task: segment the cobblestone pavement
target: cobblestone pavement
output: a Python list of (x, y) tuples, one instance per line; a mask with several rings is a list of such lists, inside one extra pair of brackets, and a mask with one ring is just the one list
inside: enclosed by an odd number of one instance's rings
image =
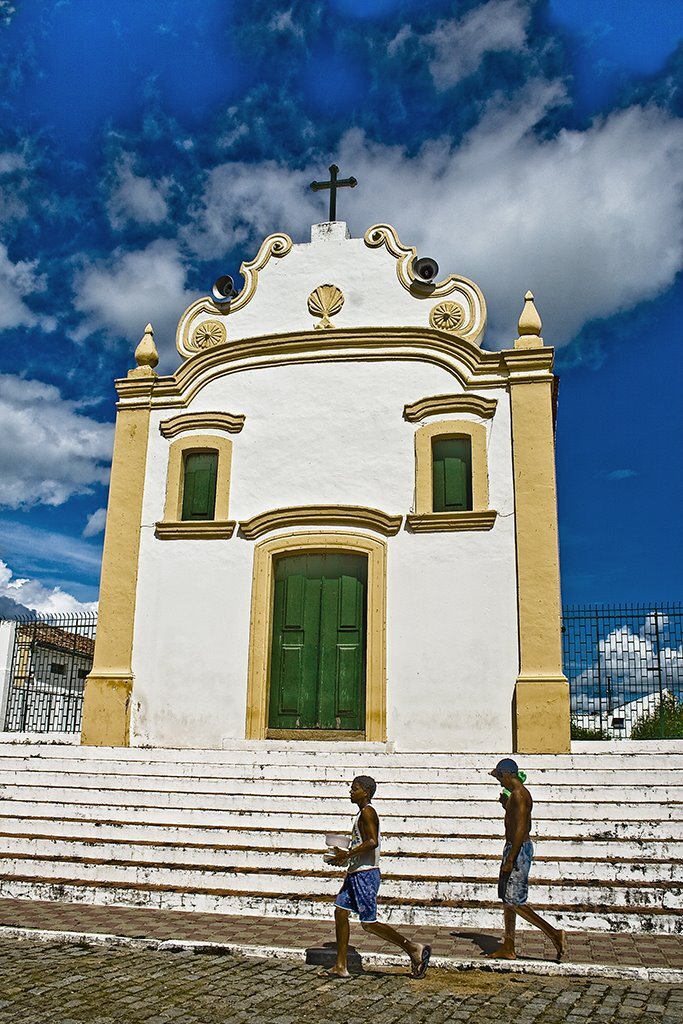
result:
[(619, 1021), (676, 1024), (683, 1020), (683, 985), (488, 974), (477, 971), (461, 972), (431, 971), (423, 981), (414, 981), (400, 969), (370, 969), (343, 983), (326, 978), (321, 967), (242, 957), (62, 945), (18, 940), (0, 940), (0, 1020), (5, 1024), (219, 1024), (351, 1024), (364, 1019), (376, 1024), (439, 1024), (450, 1021), (466, 1024), (584, 1024), (590, 1017), (602, 1024)]
[[(333, 909), (330, 905), (328, 920), (311, 921), (294, 918), (269, 918), (41, 901), (0, 899), (0, 925), (46, 930), (112, 934), (122, 936), (141, 936), (159, 939), (180, 939), (295, 948), (300, 949), (334, 941)], [(567, 931), (567, 961), (575, 963), (683, 969), (683, 935)], [(482, 931), (462, 928), (400, 925), (415, 941), (432, 944), (435, 955), (472, 959), (498, 948), (501, 929)], [(535, 960), (555, 959), (554, 947), (539, 930), (519, 928), (517, 947), (520, 957)], [(362, 931), (353, 923), (352, 941), (358, 940), (364, 950), (395, 954), (396, 948)]]

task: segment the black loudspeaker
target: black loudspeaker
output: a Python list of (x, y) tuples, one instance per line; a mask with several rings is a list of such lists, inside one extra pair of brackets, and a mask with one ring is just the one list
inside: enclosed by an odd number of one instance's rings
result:
[(234, 281), (231, 276), (227, 275), (218, 278), (215, 282), (212, 288), (212, 293), (213, 297), (216, 302), (225, 302), (236, 296), (237, 293), (234, 287)]
[(414, 260), (412, 267), (413, 272), (417, 280), (423, 283), (431, 283), (437, 275), (439, 271), (438, 264), (434, 259), (427, 257)]

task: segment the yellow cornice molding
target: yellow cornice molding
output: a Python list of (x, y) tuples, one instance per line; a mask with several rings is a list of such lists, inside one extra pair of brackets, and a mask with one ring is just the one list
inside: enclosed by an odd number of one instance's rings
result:
[(191, 521), (160, 521), (155, 524), (155, 536), (161, 540), (196, 539), (228, 539), (232, 537), (236, 526), (236, 521), (227, 520), (221, 521)]
[(387, 536), (395, 535), (400, 529), (403, 517), (399, 515), (391, 515), (373, 508), (350, 505), (303, 505), (270, 510), (239, 523), (241, 534), (248, 539), (254, 539), (269, 531), (296, 526), (321, 525), (337, 526), (362, 527), (372, 529)]
[[(494, 388), (506, 386), (507, 371), (502, 353), (482, 350), (473, 342), (433, 328), (410, 326), (397, 328), (377, 327), (338, 328), (333, 331), (302, 331), (283, 334), (269, 334), (234, 342), (229, 345), (207, 350), (182, 364), (173, 376), (158, 377), (154, 381), (123, 379), (115, 381), (122, 406), (148, 404), (163, 408), (185, 408), (205, 385), (221, 376), (246, 370), (303, 362), (405, 360), (425, 362), (440, 366), (452, 375), (463, 387)], [(529, 354), (521, 350), (510, 354), (517, 356)]]
[(493, 528), (498, 512), (494, 510), (485, 510), (481, 511), (439, 512), (406, 515), (406, 523), (409, 529), (415, 532), (479, 531), (487, 531)]
[(476, 284), (467, 278), (457, 275), (450, 275), (437, 283), (425, 283), (414, 276), (413, 263), (417, 256), (417, 249), (413, 246), (406, 246), (402, 244), (394, 228), (387, 224), (378, 224), (369, 228), (364, 235), (364, 243), (371, 248), (379, 248), (383, 246), (396, 260), (396, 271), (399, 283), (417, 299), (438, 299), (458, 293), (460, 298), (465, 300), (465, 318), (463, 323), (458, 329), (458, 334), (476, 339), (480, 337), (485, 329), (487, 314), (484, 296)]
[[(176, 336), (176, 348), (183, 357), (191, 357), (204, 349), (194, 343), (190, 334), (191, 328), (199, 327), (202, 321), (198, 318), (203, 314), (210, 318), (225, 317), (242, 309), (252, 300), (257, 288), (259, 274), (272, 258), (281, 259), (291, 251), (293, 243), (291, 237), (284, 233), (276, 233), (267, 237), (263, 242), (255, 258), (240, 265), (240, 273), (244, 280), (244, 287), (234, 299), (223, 303), (217, 303), (208, 295), (197, 300), (188, 307), (182, 315), (178, 325)], [(225, 341), (218, 343), (224, 345)]]
[(172, 438), (185, 431), (204, 429), (213, 429), (230, 433), (239, 433), (244, 426), (245, 416), (240, 414), (233, 414), (225, 412), (198, 412), (177, 415), (160, 423), (159, 428), (161, 434), (166, 438)]
[(508, 375), (509, 383), (522, 382), (529, 382), (533, 379), (539, 379), (548, 378), (552, 371), (554, 360), (554, 350), (550, 347), (505, 350), (500, 353), (503, 371)]
[(403, 415), (408, 422), (418, 422), (425, 417), (434, 415), (470, 413), (485, 418), (493, 417), (497, 404), (497, 400), (475, 395), (461, 394), (441, 395), (426, 397), (415, 402), (404, 406)]

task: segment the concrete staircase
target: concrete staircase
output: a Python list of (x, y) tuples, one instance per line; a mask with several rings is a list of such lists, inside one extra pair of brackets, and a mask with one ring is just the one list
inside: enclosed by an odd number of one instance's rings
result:
[[(0, 743), (0, 896), (270, 916), (328, 917), (342, 874), (322, 861), (325, 831), (347, 831), (354, 811), (348, 800), (348, 784), (355, 773), (373, 774), (379, 784), (375, 802), (383, 827), (382, 913), (384, 920), (467, 927), (499, 927), (501, 915), (495, 888), (502, 842), (502, 811), (497, 802), (499, 789), (487, 773), (500, 755), (387, 752), (381, 745), (357, 744), (353, 750), (334, 744), (244, 744), (220, 751), (123, 749)], [(533, 837), (536, 849), (529, 902), (554, 922), (572, 929), (683, 932), (683, 753), (607, 753), (521, 757), (535, 802)]]

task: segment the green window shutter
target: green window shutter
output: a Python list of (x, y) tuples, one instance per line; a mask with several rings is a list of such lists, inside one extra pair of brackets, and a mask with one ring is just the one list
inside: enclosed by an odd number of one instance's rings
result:
[(434, 439), (432, 448), (433, 466), (433, 512), (472, 510), (471, 441), (469, 437), (455, 437), (451, 438)]
[(184, 470), (182, 520), (210, 520), (214, 519), (218, 457), (218, 452), (188, 452), (185, 457)]

